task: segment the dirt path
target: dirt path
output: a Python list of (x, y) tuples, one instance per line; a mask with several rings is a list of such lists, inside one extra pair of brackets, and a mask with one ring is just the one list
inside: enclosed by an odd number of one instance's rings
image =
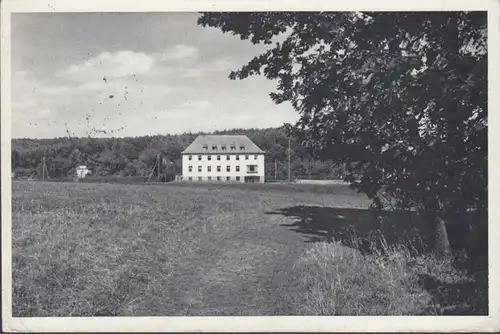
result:
[[(268, 215), (257, 224), (235, 224), (235, 220), (226, 218), (219, 221), (210, 221), (199, 227), (205, 235), (193, 244), (193, 252), (183, 259), (184, 264), (165, 281), (167, 292), (163, 295), (172, 301), (166, 304), (164, 299), (154, 300), (155, 306), (149, 304), (148, 310), (158, 310), (158, 314), (178, 315), (209, 316), (222, 315), (226, 316), (237, 315), (267, 315), (290, 314), (289, 306), (283, 303), (287, 288), (284, 284), (286, 280), (286, 271), (290, 268), (306, 246), (302, 237), (280, 225), (287, 220), (284, 216)], [(233, 218), (244, 219), (245, 214), (238, 214)], [(250, 221), (252, 217), (246, 217), (246, 221)]]
[(303, 235), (292, 231), (286, 225), (294, 222), (295, 218), (271, 213), (284, 207), (292, 206), (296, 203), (303, 205), (345, 205), (345, 197), (319, 196), (305, 201), (301, 194), (302, 203), (292, 197), (285, 200), (280, 196), (262, 202), (258, 208), (241, 205), (231, 212), (210, 216), (208, 220), (186, 230), (183, 241), (191, 244), (193, 251), (184, 258), (178, 271), (174, 272), (166, 283), (170, 291), (167, 298), (176, 300), (165, 309), (165, 300), (159, 300), (158, 307), (148, 309), (159, 310), (159, 314), (208, 316), (219, 315), (229, 316), (248, 315), (260, 316), (269, 315), (287, 315), (294, 314), (294, 306), (288, 303), (289, 297), (295, 287), (294, 280), (289, 274), (295, 262), (309, 245)]

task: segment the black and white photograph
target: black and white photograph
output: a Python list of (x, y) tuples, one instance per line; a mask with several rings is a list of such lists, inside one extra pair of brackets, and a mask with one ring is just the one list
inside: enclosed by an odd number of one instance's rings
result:
[[(2, 284), (4, 331), (82, 331), (81, 327), (51, 327), (42, 321), (86, 321), (91, 331), (149, 331), (145, 316), (181, 322), (183, 330), (216, 331), (330, 331), (366, 328), (374, 316), (404, 316), (386, 328), (379, 319), (377, 330), (418, 329), (422, 331), (446, 329), (499, 330), (498, 306), (493, 298), (493, 251), (492, 200), (492, 140), (494, 76), (498, 77), (498, 2), (480, 1), (467, 7), (397, 10), (354, 7), (315, 9), (271, 6), (193, 7), (159, 11), (152, 1), (137, 10), (121, 10), (119, 5), (100, 10), (72, 0), (74, 11), (48, 2), (28, 10), (16, 10), (15, 0), (2, 3)], [(110, 327), (126, 319), (131, 327)], [(163, 331), (178, 331), (165, 322)], [(430, 320), (442, 325), (422, 327)], [(411, 316), (416, 327), (411, 327), (405, 316)], [(358, 316), (338, 327), (348, 316)], [(209, 328), (195, 321), (210, 321)]]

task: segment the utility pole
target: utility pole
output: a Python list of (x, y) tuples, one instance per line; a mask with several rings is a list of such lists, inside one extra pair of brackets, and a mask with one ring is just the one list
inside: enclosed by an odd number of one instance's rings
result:
[[(158, 159), (158, 154), (157, 156), (157, 160), (156, 158), (155, 163), (152, 169), (151, 170), (150, 174), (148, 178), (148, 182), (152, 181), (151, 180), (151, 179), (155, 173), (156, 169), (157, 171)], [(159, 171), (159, 168), (158, 169)]]
[(277, 164), (277, 160), (276, 158), (274, 162), (275, 168), (275, 180), (279, 179), (278, 178)]
[(45, 156), (43, 157), (42, 158), (42, 180), (49, 179), (49, 174), (48, 169), (46, 165), (46, 160)]
[(288, 139), (288, 182), (291, 182), (291, 145), (290, 136)]
[(51, 179), (50, 178), (47, 166), (46, 167), (46, 163), (43, 165), (45, 166), (45, 170), (47, 179)]
[(166, 160), (167, 160), (164, 156), (161, 160), (162, 165), (164, 166), (163, 173), (162, 177), (164, 181), (166, 181), (168, 168), (168, 164)]
[(42, 180), (45, 180), (45, 157), (43, 157), (42, 160)]
[(160, 171), (161, 169), (160, 154), (157, 154), (157, 168), (158, 166), (157, 175), (159, 180), (161, 180), (161, 176)]
[(310, 157), (309, 159), (309, 180), (311, 180), (312, 176), (311, 178), (312, 167), (312, 163)]

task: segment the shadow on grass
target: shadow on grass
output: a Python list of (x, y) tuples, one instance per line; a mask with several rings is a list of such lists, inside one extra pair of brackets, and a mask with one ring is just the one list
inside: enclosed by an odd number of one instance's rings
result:
[(428, 237), (427, 231), (423, 227), (418, 215), (414, 212), (388, 212), (378, 215), (367, 209), (337, 208), (330, 207), (304, 206), (286, 207), (274, 212), (267, 212), (267, 214), (276, 214), (295, 219), (293, 223), (281, 225), (288, 227), (293, 231), (305, 235), (305, 242), (319, 242), (323, 241), (330, 242), (337, 241), (347, 246), (358, 250), (363, 254), (372, 253), (374, 241), (379, 251), (383, 250), (379, 236), (383, 236), (389, 246), (394, 246), (403, 243), (412, 245), (416, 251), (426, 251), (426, 241)]
[[(306, 206), (299, 205), (280, 209), (276, 211), (266, 213), (280, 215), (293, 219), (291, 223), (281, 225), (305, 236), (305, 242), (339, 242), (348, 247), (358, 250), (364, 255), (371, 254), (375, 251), (382, 255), (387, 247), (402, 245), (407, 246), (417, 255), (429, 252), (430, 236), (429, 231), (417, 212), (386, 212), (379, 214), (367, 209), (338, 208), (330, 207)], [(418, 277), (422, 287), (430, 293), (437, 308), (432, 311), (442, 315), (483, 315), (488, 314), (488, 281), (487, 264), (488, 260), (487, 251), (487, 223), (475, 216), (464, 217), (464, 221), (472, 221), (480, 232), (475, 237), (472, 250), (468, 244), (467, 239), (469, 224), (455, 224), (452, 228), (448, 228), (448, 234), (452, 251), (456, 254), (462, 252), (467, 254), (467, 261), (456, 260), (455, 266), (468, 272), (473, 279), (456, 283), (443, 282), (427, 274)], [(387, 244), (383, 245), (380, 239), (385, 239)]]
[[(344, 245), (358, 250), (365, 255), (374, 251), (373, 244), (378, 251), (382, 251), (380, 238), (373, 238), (380, 235), (386, 240), (388, 246), (406, 245), (421, 253), (429, 252), (430, 239), (429, 230), (418, 213), (413, 211), (399, 212), (388, 212), (376, 213), (368, 209), (342, 208), (297, 205), (266, 213), (280, 215), (293, 219), (292, 223), (281, 225), (288, 227), (293, 231), (305, 235), (305, 242), (337, 241)], [(447, 229), (450, 245), (454, 253), (465, 252), (473, 262), (474, 267), (460, 267), (472, 272), (487, 269), (487, 246), (488, 242), (487, 225), (487, 219), (472, 214), (463, 217), (463, 221), (457, 222)], [(466, 239), (473, 235), (473, 239)]]

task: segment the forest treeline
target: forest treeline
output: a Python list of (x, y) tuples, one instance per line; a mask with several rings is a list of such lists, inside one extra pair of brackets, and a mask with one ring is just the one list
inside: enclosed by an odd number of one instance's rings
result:
[[(153, 170), (159, 153), (161, 160), (161, 176), (171, 179), (182, 171), (181, 153), (198, 135), (207, 133), (198, 132), (173, 135), (163, 135), (117, 138), (73, 138), (65, 137), (49, 139), (12, 139), (12, 169), (16, 178), (41, 178), (44, 157), (49, 177), (53, 179), (70, 177), (74, 177), (76, 166), (85, 165), (91, 170), (94, 177), (116, 177), (149, 176)], [(215, 134), (239, 134), (246, 135), (258, 146), (266, 152), (266, 180), (288, 180), (288, 138), (284, 127), (261, 129), (236, 129), (212, 132)], [(340, 163), (332, 161), (320, 161), (312, 156), (295, 138), (290, 137), (291, 177), (295, 179), (309, 178), (314, 179), (337, 179), (342, 177), (343, 169)], [(156, 178), (157, 167), (153, 176)]]

